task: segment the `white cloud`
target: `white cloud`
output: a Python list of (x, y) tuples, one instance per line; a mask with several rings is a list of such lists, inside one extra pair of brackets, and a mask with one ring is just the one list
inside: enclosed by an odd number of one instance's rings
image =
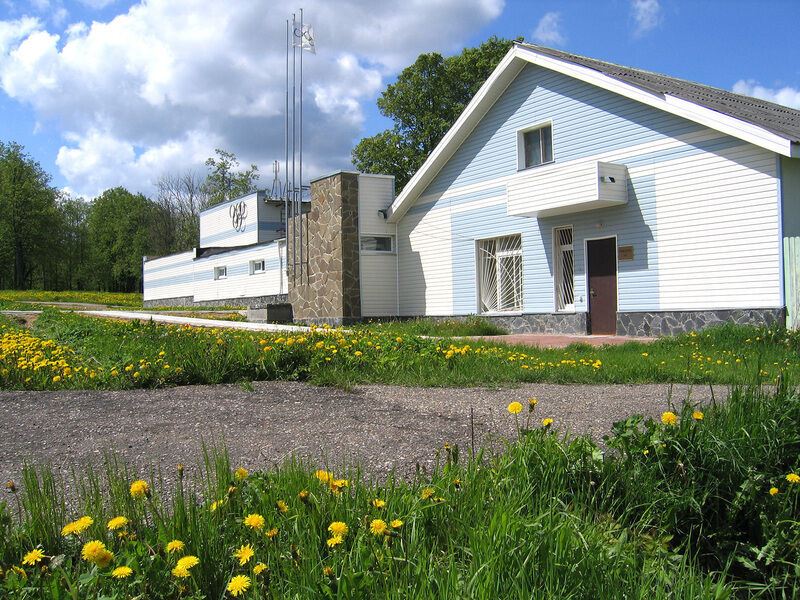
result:
[(547, 12), (540, 20), (532, 36), (534, 40), (542, 44), (549, 45), (563, 45), (566, 41), (561, 31), (561, 14), (557, 12)]
[(800, 90), (787, 86), (778, 89), (774, 88), (769, 88), (761, 85), (756, 81), (751, 79), (747, 80), (742, 79), (736, 82), (733, 87), (733, 92), (759, 98), (794, 108), (800, 109)]
[[(297, 2), (275, 0), (266, 11), (261, 0), (238, 0), (229, 4), (211, 0), (152, 0), (138, 4), (107, 22), (69, 24), (62, 37), (37, 20), (0, 21), (0, 87), (9, 96), (34, 108), (36, 119), (54, 121), (64, 132), (65, 143), (58, 153), (57, 165), (75, 193), (91, 195), (108, 186), (123, 185), (149, 193), (153, 181), (165, 170), (197, 167), (217, 146), (236, 153), (242, 164), (257, 163), (266, 174), (273, 159), (283, 157), (284, 124), (285, 28)], [(304, 18), (314, 25), (318, 55), (304, 54), (305, 112), (304, 161), (318, 171), (303, 170), (313, 176), (349, 166), (349, 150), (361, 135), (362, 103), (374, 101), (386, 78), (412, 62), (421, 51), (450, 53), (459, 50), (468, 36), (500, 14), (504, 0), (411, 0), (400, 7), (393, 0), (375, 0), (366, 11), (361, 0), (308, 0)], [(105, 0), (84, 0), (97, 7)]]
[(658, 0), (632, 0), (631, 5), (631, 11), (635, 24), (634, 35), (639, 38), (649, 31), (660, 25), (663, 19), (661, 11), (661, 7)]

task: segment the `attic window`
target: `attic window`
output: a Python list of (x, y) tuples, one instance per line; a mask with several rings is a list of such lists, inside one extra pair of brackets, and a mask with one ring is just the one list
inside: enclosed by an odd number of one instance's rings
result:
[(541, 125), (518, 132), (518, 167), (520, 170), (545, 164), (553, 161), (552, 138), (552, 125), (549, 123), (542, 126)]

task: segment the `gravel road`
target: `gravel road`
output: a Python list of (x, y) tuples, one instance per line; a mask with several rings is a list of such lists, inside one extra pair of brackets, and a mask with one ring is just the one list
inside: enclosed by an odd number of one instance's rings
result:
[[(271, 468), (293, 454), (333, 468), (359, 462), (367, 473), (379, 476), (394, 468), (404, 475), (413, 474), (416, 464), (431, 465), (444, 442), (469, 449), (474, 434), (475, 446), (513, 435), (514, 420), (505, 409), (515, 399), (526, 405), (530, 397), (539, 399), (535, 419), (553, 418), (558, 428), (602, 438), (613, 422), (635, 413), (657, 416), (668, 407), (669, 392), (678, 404), (690, 393), (693, 402), (704, 403), (711, 399), (709, 388), (660, 385), (570, 385), (534, 384), (511, 388), (411, 388), (384, 386), (358, 386), (352, 393), (295, 382), (255, 382), (251, 392), (236, 385), (192, 386), (156, 390), (20, 392), (0, 391), (0, 481), (19, 480), (22, 461), (37, 463), (48, 462), (66, 474), (70, 465), (102, 460), (103, 450), (113, 449), (143, 474), (151, 464), (171, 473), (178, 462), (195, 466), (203, 440), (225, 441), (233, 464), (251, 470)], [(716, 398), (725, 398), (725, 388), (715, 389)]]

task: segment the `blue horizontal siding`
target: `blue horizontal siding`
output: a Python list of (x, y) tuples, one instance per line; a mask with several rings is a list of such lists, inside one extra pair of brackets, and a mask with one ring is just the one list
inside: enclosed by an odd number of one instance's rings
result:
[(554, 161), (559, 162), (573, 160), (633, 145), (685, 134), (702, 129), (700, 125), (570, 77), (529, 64), (521, 72), (440, 171), (422, 195), (442, 192), (450, 188), (480, 183), (517, 172), (517, 130), (552, 119)]

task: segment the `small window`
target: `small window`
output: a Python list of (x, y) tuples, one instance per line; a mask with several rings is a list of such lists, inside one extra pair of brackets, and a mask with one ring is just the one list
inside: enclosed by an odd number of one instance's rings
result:
[(504, 237), (478, 241), (478, 246), (479, 300), (481, 313), (503, 311), (521, 311), (523, 307), (523, 277), (521, 235), (512, 235)]
[(520, 132), (519, 148), (520, 154), (519, 168), (523, 169), (541, 165), (546, 163), (553, 162), (552, 137), (552, 125), (548, 125), (525, 131)]
[(384, 252), (389, 253), (393, 252), (393, 240), (392, 236), (361, 236), (361, 251), (378, 252)]
[(250, 267), (249, 271), (251, 275), (263, 273), (265, 272), (265, 261), (262, 259), (258, 260), (253, 260), (249, 262)]
[(225, 266), (222, 266), (218, 267), (214, 267), (214, 279), (216, 280), (223, 279), (227, 277), (227, 267)]
[(574, 311), (574, 266), (573, 233), (572, 226), (554, 229), (554, 263), (556, 307), (556, 311)]

